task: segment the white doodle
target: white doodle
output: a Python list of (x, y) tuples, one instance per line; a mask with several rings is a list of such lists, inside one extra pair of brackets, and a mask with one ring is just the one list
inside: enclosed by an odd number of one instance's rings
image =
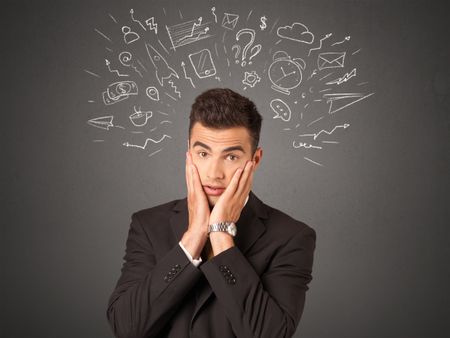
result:
[(328, 114), (332, 114), (341, 110), (360, 101), (373, 95), (375, 93), (372, 93), (365, 95), (361, 93), (335, 93), (331, 94), (324, 94), (323, 96), (329, 104), (329, 109)]
[(122, 65), (126, 67), (130, 67), (137, 73), (142, 77), (143, 77), (141, 71), (140, 72), (136, 66), (135, 66), (132, 55), (130, 52), (126, 51), (122, 52), (121, 52), (118, 57), (119, 61)]
[(304, 159), (314, 164), (319, 166), (323, 166), (323, 164), (316, 162), (306, 157), (304, 157)]
[(326, 39), (327, 39), (332, 36), (332, 33), (329, 33), (327, 34), (321, 39), (320, 40), (319, 46), (314, 48), (310, 49), (308, 53), (308, 56), (310, 56), (311, 52), (314, 50), (318, 50), (322, 48), (323, 41)]
[(103, 100), (105, 105), (110, 105), (122, 101), (126, 99), (131, 95), (138, 95), (138, 89), (137, 84), (133, 81), (120, 81), (122, 82), (117, 82), (110, 84), (105, 92), (103, 92)]
[(345, 60), (346, 52), (328, 52), (324, 53), (321, 53), (318, 55), (317, 64), (319, 70), (321, 70), (331, 68), (343, 68)]
[(157, 88), (153, 86), (150, 86), (146, 88), (146, 94), (150, 99), (155, 101), (159, 101), (159, 92)]
[(128, 26), (123, 26), (122, 29), (123, 37), (124, 41), (126, 44), (130, 44), (136, 41), (140, 38), (139, 34), (131, 30), (132, 29)]
[(293, 142), (293, 147), (295, 148), (299, 148), (303, 147), (307, 149), (311, 148), (318, 149), (322, 149), (322, 147), (318, 146), (314, 146), (314, 145), (301, 142), (300, 142), (296, 145), (295, 139)]
[(171, 79), (167, 82), (170, 84), (171, 88), (175, 89), (174, 90), (174, 92), (180, 99), (181, 97), (181, 93), (177, 88), (173, 81), (173, 79)]
[(124, 146), (129, 147), (134, 147), (142, 149), (145, 149), (147, 146), (149, 142), (149, 141), (155, 143), (155, 144), (159, 143), (165, 139), (166, 138), (172, 138), (171, 136), (164, 134), (161, 138), (160, 140), (155, 140), (151, 138), (147, 138), (144, 144), (145, 145), (130, 144), (132, 143), (127, 142), (123, 143)]
[(98, 78), (100, 78), (102, 77), (97, 74), (93, 72), (86, 69), (84, 69), (85, 72), (89, 74)]
[(127, 77), (130, 75), (126, 74), (122, 74), (117, 70), (112, 70), (110, 66), (110, 61), (107, 59), (105, 59), (105, 62), (107, 67), (109, 71), (109, 72), (114, 73), (115, 73), (120, 77)]
[(184, 61), (181, 62), (181, 67), (182, 67), (185, 79), (189, 80), (193, 88), (196, 88), (192, 80), (192, 78), (187, 76), (186, 67)]
[(155, 69), (156, 78), (162, 87), (165, 79), (169, 79), (172, 75), (178, 79), (179, 77), (176, 71), (168, 65), (167, 61), (163, 57), (151, 44), (145, 43), (148, 55)]
[(148, 155), (148, 157), (150, 157), (162, 151), (164, 149), (162, 148), (160, 149), (159, 149), (155, 151)]
[(141, 21), (135, 19), (134, 16), (134, 10), (132, 9), (130, 9), (130, 12), (131, 18), (133, 22), (137, 22), (142, 28), (145, 32), (146, 31), (146, 27), (141, 23)]
[(107, 36), (96, 28), (94, 30), (100, 35), (104, 38), (108, 40), (110, 42), (112, 42), (112, 40)]
[(260, 82), (261, 79), (256, 72), (257, 71), (253, 71), (249, 72), (245, 71), (244, 78), (241, 82), (245, 85), (247, 85), (253, 88), (256, 84), (256, 83)]
[(356, 75), (356, 68), (354, 68), (351, 72), (347, 73), (343, 76), (331, 81), (327, 82), (326, 85), (331, 85), (335, 84), (339, 85), (346, 82), (353, 77), (357, 76)]
[(316, 138), (320, 136), (320, 134), (324, 133), (325, 134), (330, 135), (336, 131), (337, 129), (341, 128), (345, 129), (349, 127), (351, 125), (346, 123), (344, 124), (335, 126), (331, 131), (323, 130), (318, 131), (320, 132), (308, 134), (302, 134), (298, 136), (305, 137), (312, 136), (315, 141), (316, 139)]
[(149, 17), (145, 22), (149, 29), (155, 31), (155, 34), (159, 33), (158, 32), (158, 25), (155, 21), (154, 17)]
[(138, 110), (137, 111), (136, 106), (133, 106), (134, 112), (134, 113), (129, 116), (129, 118), (133, 125), (137, 127), (141, 127), (146, 125), (149, 118), (150, 119), (153, 115), (152, 111), (148, 111), (142, 112), (140, 106)]
[(283, 101), (280, 99), (274, 99), (270, 102), (270, 106), (275, 113), (276, 115), (272, 118), (274, 119), (279, 118), (286, 122), (288, 122), (291, 118), (291, 110), (289, 106)]
[(269, 79), (272, 83), (271, 88), (283, 94), (290, 95), (290, 91), (295, 88), (299, 86), (302, 81), (302, 72), (305, 68), (306, 64), (304, 60), (300, 58), (291, 58), (286, 52), (282, 51), (277, 51), (273, 56), (273, 63), (269, 66), (268, 73)]
[(303, 23), (296, 22), (291, 25), (283, 26), (278, 27), (277, 34), (279, 37), (295, 41), (308, 44), (312, 44), (314, 40), (314, 36)]
[(209, 28), (209, 22), (202, 24), (202, 17), (199, 17), (198, 20), (193, 20), (181, 23), (176, 25), (170, 26), (166, 25), (166, 29), (168, 33), (170, 40), (172, 44), (172, 49), (177, 50), (175, 49), (207, 38), (213, 35), (208, 34)]
[(102, 116), (104, 117), (100, 117), (88, 120), (87, 123), (92, 126), (98, 128), (106, 130), (109, 130), (110, 127), (114, 127), (114, 126), (112, 122), (113, 120), (113, 116)]
[(239, 17), (239, 15), (227, 13), (224, 13), (224, 16), (222, 22), (222, 27), (227, 29), (230, 30), (234, 30), (237, 24)]
[[(244, 67), (247, 63), (246, 59), (247, 55), (248, 49), (250, 49), (250, 55), (248, 64), (251, 65), (252, 63), (251, 59), (261, 52), (262, 46), (259, 44), (252, 46), (255, 40), (255, 30), (247, 28), (246, 28), (239, 30), (236, 35), (236, 39), (238, 42), (240, 38), (243, 34), (247, 34), (250, 35), (250, 41), (246, 44), (242, 50), (241, 58), (242, 58), (241, 66)], [(235, 54), (238, 55), (240, 50), (240, 46), (239, 45), (235, 45), (232, 47), (232, 51), (233, 50), (237, 48), (234, 46), (238, 46), (237, 51), (238, 49), (238, 53)]]
[(211, 10), (212, 14), (214, 17), (215, 23), (217, 23), (217, 16), (215, 12), (216, 8), (214, 7), (212, 7)]
[(189, 58), (192, 65), (196, 74), (200, 78), (204, 78), (216, 75), (216, 69), (212, 58), (211, 53), (208, 49), (204, 49), (194, 53), (189, 54)]
[(351, 37), (350, 36), (346, 36), (342, 41), (336, 42), (331, 45), (332, 46), (333, 46), (344, 43), (344, 42), (349, 41)]
[(267, 17), (266, 16), (262, 16), (260, 19), (261, 25), (260, 23), (260, 27), (261, 31), (265, 30), (267, 27), (267, 23), (266, 25), (267, 19)]

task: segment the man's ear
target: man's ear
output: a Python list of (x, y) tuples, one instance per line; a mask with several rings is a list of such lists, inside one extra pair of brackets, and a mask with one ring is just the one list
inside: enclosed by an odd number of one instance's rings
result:
[(256, 150), (252, 160), (255, 161), (255, 170), (259, 165), (262, 158), (263, 152), (263, 151), (261, 147), (258, 147)]
[(187, 147), (189, 151), (190, 146), (190, 142), (188, 137), (187, 142)]

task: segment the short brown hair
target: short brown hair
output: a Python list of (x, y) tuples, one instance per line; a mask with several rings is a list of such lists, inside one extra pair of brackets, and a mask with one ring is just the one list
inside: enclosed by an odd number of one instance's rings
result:
[(254, 154), (258, 146), (262, 121), (262, 117), (259, 113), (254, 103), (247, 98), (227, 88), (216, 88), (207, 90), (198, 96), (192, 106), (191, 112), (189, 117), (190, 121), (189, 126), (189, 138), (190, 140), (192, 128), (196, 122), (200, 122), (204, 126), (210, 128), (223, 129), (241, 126), (246, 128), (250, 134), (252, 145), (252, 154)]

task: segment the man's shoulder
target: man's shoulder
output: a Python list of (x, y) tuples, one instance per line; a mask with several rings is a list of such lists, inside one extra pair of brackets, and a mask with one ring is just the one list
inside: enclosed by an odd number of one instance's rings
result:
[(184, 199), (175, 199), (170, 201), (150, 207), (138, 210), (133, 213), (132, 217), (137, 217), (141, 221), (145, 222), (151, 219), (168, 217), (174, 208), (177, 204), (183, 202)]
[(293, 236), (300, 232), (305, 233), (311, 233), (311, 232), (315, 234), (315, 230), (311, 226), (300, 220), (295, 218), (287, 213), (279, 209), (264, 203), (265, 208), (268, 212), (268, 217), (265, 221), (265, 224), (269, 231), (276, 233), (280, 232), (285, 236)]

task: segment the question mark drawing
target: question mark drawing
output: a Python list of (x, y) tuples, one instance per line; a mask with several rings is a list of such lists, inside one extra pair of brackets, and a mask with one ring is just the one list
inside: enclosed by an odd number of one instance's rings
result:
[(238, 64), (239, 62), (238, 58), (241, 50), (241, 48), (238, 44), (232, 46), (232, 51), (236, 50), (235, 55), (235, 63)]
[[(241, 66), (243, 67), (247, 64), (246, 60), (248, 50), (253, 44), (255, 40), (255, 30), (247, 28), (244, 28), (237, 32), (236, 36), (236, 40), (239, 41), (239, 38), (244, 34), (250, 34), (250, 40), (245, 46), (243, 49), (242, 54), (242, 59)], [(262, 46), (260, 44), (253, 46), (251, 49), (251, 55), (249, 59), (249, 63), (248, 64), (252, 64), (251, 59), (257, 55), (261, 50)], [(239, 54), (238, 52), (237, 55)]]

